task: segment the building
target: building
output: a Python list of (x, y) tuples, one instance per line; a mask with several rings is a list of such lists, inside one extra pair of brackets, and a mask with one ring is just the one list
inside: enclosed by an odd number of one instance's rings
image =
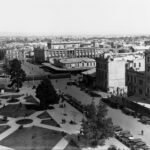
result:
[(150, 98), (150, 50), (146, 50), (148, 51), (145, 51), (145, 94), (147, 98)]
[(75, 41), (71, 42), (55, 42), (49, 41), (47, 44), (48, 49), (63, 49), (72, 48), (76, 48), (80, 47), (81, 42), (73, 42)]
[(86, 68), (90, 68), (88, 69), (96, 67), (96, 63), (94, 59), (86, 58), (67, 58), (65, 59), (56, 59), (54, 63), (54, 65), (55, 65), (61, 68), (69, 69), (84, 68), (82, 69)]
[(23, 62), (24, 61), (26, 61), (26, 51), (22, 49), (10, 49), (6, 50), (6, 59), (9, 60), (17, 59)]
[(131, 68), (127, 70), (126, 75), (126, 82), (128, 94), (128, 96), (130, 96), (134, 95), (140, 97), (144, 97), (145, 95), (144, 88), (145, 90), (145, 77), (144, 72), (140, 71), (137, 71), (132, 68)]
[(149, 98), (150, 96), (150, 51), (145, 51), (145, 55), (144, 57), (140, 59), (136, 59), (136, 61), (128, 62), (128, 64), (126, 66), (126, 83), (128, 90), (128, 94), (129, 96), (134, 95), (138, 97), (145, 98)]
[(120, 88), (120, 92), (122, 90), (126, 90), (125, 81), (125, 65), (126, 61), (122, 58), (118, 57), (115, 57), (117, 58), (108, 56), (106, 57), (105, 55), (101, 55), (100, 57), (96, 59), (96, 81), (97, 87), (98, 87), (106, 91), (115, 92), (117, 92)]
[(100, 50), (100, 48), (90, 47), (82, 47), (78, 48), (75, 48), (74, 51), (74, 56), (78, 58), (81, 57), (95, 58), (98, 56), (98, 50)]
[(39, 63), (41, 63), (47, 60), (46, 58), (48, 57), (46, 57), (47, 55), (46, 49), (47, 50), (45, 47), (41, 47), (37, 46), (35, 47), (34, 48), (34, 55), (33, 59), (35, 59), (32, 61)]
[(133, 60), (128, 60), (126, 66), (126, 83), (128, 94), (128, 95), (132, 96), (131, 95), (141, 96), (139, 97), (144, 97), (145, 95), (144, 91), (145, 87), (145, 77), (144, 73), (145, 69), (145, 57), (143, 56), (144, 57), (137, 58)]

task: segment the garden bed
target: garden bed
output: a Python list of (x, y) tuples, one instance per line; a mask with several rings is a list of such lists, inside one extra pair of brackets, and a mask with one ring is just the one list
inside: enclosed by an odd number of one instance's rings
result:
[(16, 118), (19, 117), (23, 117), (28, 116), (36, 112), (37, 111), (33, 109), (29, 109), (25, 106), (27, 105), (21, 104), (22, 105), (18, 104), (13, 104), (15, 105), (8, 105), (0, 109), (0, 115), (10, 117)]
[(22, 96), (23, 96), (23, 94), (21, 95), (12, 95), (0, 96), (1, 100), (2, 99), (14, 98), (18, 98)]
[(44, 124), (56, 127), (60, 127), (60, 126), (55, 120), (51, 119), (46, 119), (48, 120), (42, 120), (41, 123)]
[(19, 102), (19, 100), (15, 98), (13, 98), (7, 101), (9, 103), (14, 103)]
[(43, 119), (48, 119), (52, 118), (45, 110), (43, 113), (37, 116), (38, 118)]
[(34, 121), (31, 119), (21, 119), (15, 122), (18, 124), (23, 125), (24, 125), (32, 123)]
[(39, 104), (35, 98), (31, 95), (27, 96), (23, 99), (27, 100), (25, 101), (28, 102), (35, 104)]
[(0, 134), (4, 132), (5, 131), (11, 127), (7, 125), (2, 125), (4, 126), (0, 126)]

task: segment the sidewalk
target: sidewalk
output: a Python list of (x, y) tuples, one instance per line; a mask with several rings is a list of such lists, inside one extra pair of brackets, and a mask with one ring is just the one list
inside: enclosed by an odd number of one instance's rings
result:
[(64, 148), (68, 145), (69, 141), (64, 138), (66, 137), (64, 137), (51, 149), (54, 150), (61, 150), (66, 149)]

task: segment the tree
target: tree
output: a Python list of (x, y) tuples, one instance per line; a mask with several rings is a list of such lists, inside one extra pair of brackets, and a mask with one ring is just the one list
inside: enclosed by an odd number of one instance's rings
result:
[(86, 107), (86, 117), (87, 119), (82, 121), (82, 125), (81, 129), (83, 133), (83, 135), (86, 139), (88, 143), (90, 143), (91, 146), (97, 146), (99, 142), (99, 140), (104, 140), (108, 138), (113, 136), (113, 124), (111, 118), (107, 118), (107, 110), (106, 105), (101, 102), (100, 102), (98, 106), (95, 106), (95, 104), (93, 101), (91, 104)]
[(38, 86), (36, 90), (36, 97), (39, 98), (40, 102), (40, 105), (42, 109), (47, 109), (49, 104), (57, 104), (59, 101), (59, 97), (56, 92), (53, 86), (52, 85), (51, 81), (47, 78), (45, 78)]
[(11, 87), (15, 85), (15, 86), (17, 90), (18, 92), (20, 87), (21, 88), (23, 84), (24, 80), (25, 82), (26, 75), (24, 71), (25, 70), (22, 70), (21, 66), (21, 62), (17, 59), (12, 59), (14, 60), (10, 61), (10, 77), (11, 75), (10, 81), (11, 79), (11, 84), (7, 86)]

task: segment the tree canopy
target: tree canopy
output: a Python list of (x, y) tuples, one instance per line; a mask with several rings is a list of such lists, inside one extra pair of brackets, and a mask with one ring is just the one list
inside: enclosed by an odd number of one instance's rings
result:
[(39, 98), (41, 107), (43, 109), (47, 109), (50, 103), (51, 104), (57, 104), (59, 101), (59, 97), (56, 92), (51, 82), (48, 78), (43, 79), (42, 81), (38, 86), (36, 90), (36, 97)]
[(11, 78), (10, 76), (11, 84), (9, 86), (11, 87), (15, 85), (15, 86), (18, 91), (20, 87), (21, 88), (23, 84), (24, 80), (25, 82), (26, 75), (24, 71), (25, 70), (22, 70), (21, 66), (21, 62), (17, 59), (12, 59), (14, 60), (10, 61), (10, 74)]
[(113, 126), (111, 118), (107, 118), (107, 110), (106, 105), (101, 102), (100, 102), (98, 106), (95, 106), (95, 104), (93, 101), (91, 104), (86, 107), (86, 119), (83, 119), (82, 126), (81, 131), (82, 129), (83, 135), (92, 146), (97, 146), (99, 140), (104, 140), (108, 138), (113, 136)]

